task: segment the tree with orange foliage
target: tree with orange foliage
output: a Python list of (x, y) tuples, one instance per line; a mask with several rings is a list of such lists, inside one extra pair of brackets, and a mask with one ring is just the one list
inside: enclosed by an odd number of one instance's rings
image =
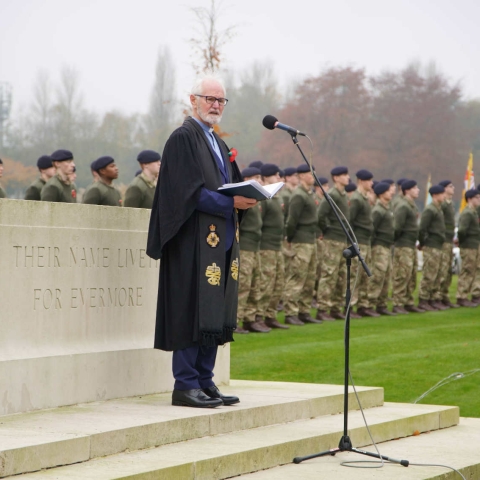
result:
[(4, 171), (2, 181), (8, 192), (12, 195), (19, 198), (23, 198), (23, 192), (28, 185), (36, 178), (38, 171), (36, 167), (30, 166), (24, 166), (21, 162), (12, 160), (12, 159), (3, 157)]

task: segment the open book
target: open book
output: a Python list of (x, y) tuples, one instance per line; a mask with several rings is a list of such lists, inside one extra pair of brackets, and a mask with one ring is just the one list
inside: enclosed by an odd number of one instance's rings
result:
[(273, 184), (262, 186), (255, 180), (248, 180), (242, 182), (230, 184), (224, 184), (222, 187), (218, 188), (218, 192), (228, 196), (234, 196), (238, 195), (254, 199), (261, 201), (262, 200), (270, 199), (284, 186), (284, 182), (278, 182)]

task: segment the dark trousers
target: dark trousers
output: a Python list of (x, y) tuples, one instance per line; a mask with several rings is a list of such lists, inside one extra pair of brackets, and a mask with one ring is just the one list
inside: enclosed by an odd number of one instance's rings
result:
[(207, 388), (215, 385), (212, 379), (214, 375), (213, 370), (215, 363), (217, 352), (217, 347), (203, 347), (196, 346), (185, 349), (173, 351), (172, 364), (173, 375), (175, 379), (174, 389), (179, 390), (187, 390), (203, 388)]

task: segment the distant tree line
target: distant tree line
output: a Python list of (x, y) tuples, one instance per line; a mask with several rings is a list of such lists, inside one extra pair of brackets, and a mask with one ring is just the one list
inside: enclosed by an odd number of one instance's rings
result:
[[(266, 131), (260, 122), (266, 114), (274, 114), (282, 122), (293, 126), (309, 134), (313, 142), (313, 162), (318, 172), (326, 176), (334, 165), (348, 165), (353, 172), (360, 168), (371, 168), (377, 178), (408, 176), (417, 179), (422, 186), (431, 172), (433, 182), (450, 177), (460, 189), (469, 152), (480, 153), (480, 101), (465, 99), (460, 85), (450, 80), (432, 65), (411, 64), (400, 70), (392, 70), (369, 76), (363, 68), (331, 67), (314, 76), (279, 89), (272, 63), (256, 61), (241, 71), (224, 72), (229, 102), (221, 125), (222, 133), (228, 145), (239, 150), (238, 160), (241, 167), (256, 159), (276, 163), (283, 167), (302, 162), (287, 133)], [(179, 99), (176, 92), (175, 65), (169, 47), (163, 47), (159, 50), (148, 111), (127, 115), (116, 109), (102, 114), (87, 108), (82, 97), (79, 72), (71, 67), (63, 67), (58, 84), (53, 83), (47, 72), (39, 71), (33, 87), (33, 99), (26, 109), (8, 122), (0, 157), (9, 159), (3, 182), (11, 195), (26, 187), (36, 174), (34, 166), (38, 157), (59, 148), (67, 148), (73, 151), (77, 165), (77, 185), (84, 187), (91, 182), (89, 163), (100, 156), (108, 154), (114, 157), (120, 169), (120, 182), (128, 185), (138, 167), (135, 161), (138, 151), (149, 148), (162, 152), (164, 144), (171, 131), (181, 123), (187, 110), (188, 99)], [(301, 140), (306, 152), (310, 150), (309, 142)]]

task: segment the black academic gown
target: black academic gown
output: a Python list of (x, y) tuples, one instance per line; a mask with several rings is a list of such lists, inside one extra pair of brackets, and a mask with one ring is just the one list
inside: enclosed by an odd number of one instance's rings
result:
[[(173, 132), (166, 144), (162, 158), (162, 164), (151, 214), (147, 246), (147, 254), (152, 258), (161, 260), (154, 347), (166, 351), (179, 350), (198, 345), (203, 346), (220, 345), (231, 340), (236, 321), (237, 290), (229, 272), (238, 267), (238, 253), (234, 253), (232, 260), (237, 260), (236, 267), (226, 264), (225, 244), (226, 222), (233, 220), (220, 216), (206, 215), (196, 209), (202, 187), (214, 191), (224, 183), (213, 151), (200, 125), (189, 116), (182, 126)], [(205, 261), (209, 264), (213, 262), (222, 268), (222, 285), (215, 287), (204, 286), (206, 278)], [(243, 180), (235, 162), (230, 162), (226, 144), (216, 135), (232, 184)], [(207, 241), (209, 224), (214, 224), (220, 243)], [(238, 252), (238, 235), (231, 250)], [(237, 213), (234, 209), (234, 223), (238, 225)], [(205, 255), (216, 255), (214, 259), (205, 259)]]

